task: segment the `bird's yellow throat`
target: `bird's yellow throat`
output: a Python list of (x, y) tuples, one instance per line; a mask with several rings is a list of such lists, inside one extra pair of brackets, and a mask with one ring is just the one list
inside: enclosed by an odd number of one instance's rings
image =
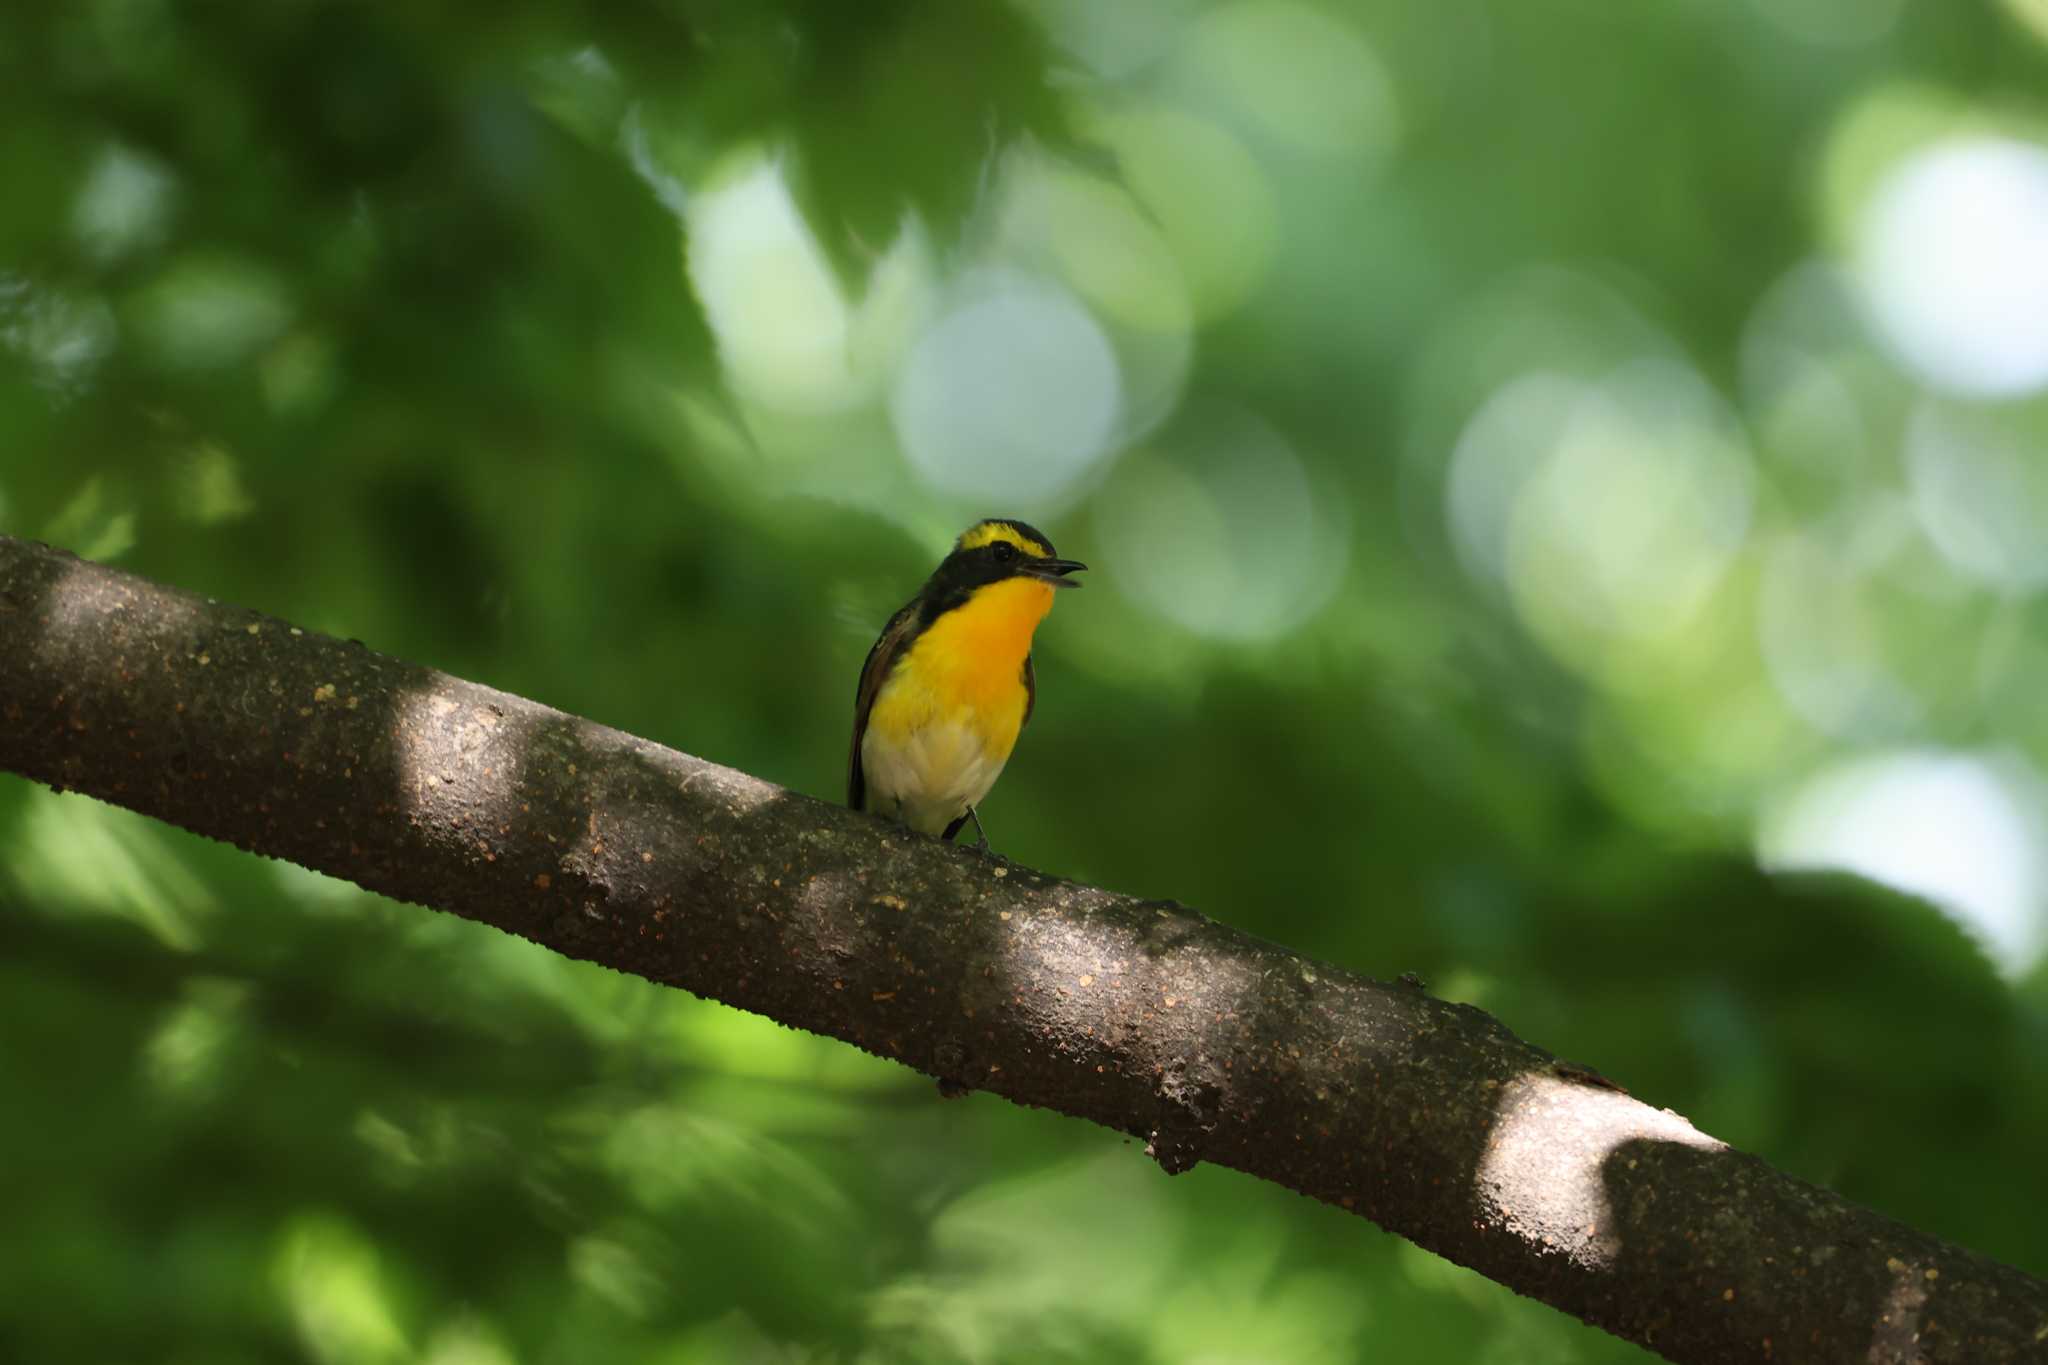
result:
[(976, 589), (966, 603), (942, 614), (916, 640), (878, 696), (869, 723), (887, 735), (904, 734), (935, 717), (959, 717), (976, 730), (991, 756), (1000, 764), (1013, 747), (1024, 716), (1027, 697), (1021, 673), (1036, 629), (1051, 607), (1055, 590), (1039, 579), (1007, 579)]

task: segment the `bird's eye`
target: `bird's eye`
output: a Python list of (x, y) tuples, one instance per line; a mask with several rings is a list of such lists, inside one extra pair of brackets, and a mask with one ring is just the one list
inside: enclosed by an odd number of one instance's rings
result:
[(1017, 548), (1009, 542), (997, 541), (993, 546), (993, 555), (998, 563), (1009, 563), (1017, 557)]

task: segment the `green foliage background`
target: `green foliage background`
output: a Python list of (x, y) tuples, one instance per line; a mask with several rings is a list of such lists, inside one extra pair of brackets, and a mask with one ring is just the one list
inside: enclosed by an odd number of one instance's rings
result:
[[(2036, 1273), (2048, 1273), (2048, 976), (2037, 963), (1999, 974), (1977, 940), (1925, 904), (1847, 879), (1762, 874), (1752, 840), (1778, 796), (1838, 759), (1914, 747), (2048, 762), (2038, 599), (1972, 578), (1911, 522), (1804, 604), (1824, 637), (1843, 617), (1916, 703), (1887, 727), (1817, 726), (1776, 687), (1757, 606), (1775, 553), (1908, 486), (1901, 455), (1924, 383), (1799, 268), (1855, 258), (1859, 217), (1886, 165), (1957, 130), (2036, 137), (2048, 64), (2038, 4), (1479, 0), (1422, 5), (762, 0), (476, 6), (79, 0), (0, 13), (0, 527), (435, 665), (829, 798), (840, 789), (853, 680), (874, 631), (972, 517), (1026, 515), (1097, 569), (1039, 635), (1040, 711), (986, 813), (1006, 854), (1073, 877), (1182, 901), (1313, 955), (1384, 977), (1408, 970), (1782, 1167)], [(1222, 1170), (1167, 1179), (1119, 1138), (984, 1097), (941, 1104), (929, 1083), (852, 1051), (11, 779), (0, 780), (0, 1356), (16, 1360), (263, 1361), (1618, 1361), (1641, 1354), (1323, 1207)], [(1688, 519), (1698, 484), (1626, 484), (1585, 516), (1650, 528), (1645, 593), (1672, 562), (1711, 567), (1663, 633), (1573, 613), (1608, 577), (1539, 532), (1494, 579), (1460, 555), (1446, 470), (1487, 395), (1532, 368), (1595, 384), (1646, 355), (1684, 371), (1740, 448), (1746, 516), (1729, 544)], [(960, 281), (995, 268), (1053, 281), (1099, 320), (1149, 418), (1124, 424), (1076, 478), (999, 507), (902, 454), (891, 386)], [(722, 313), (705, 204), (774, 166), (811, 235)], [(2038, 461), (2048, 424), (2038, 398), (1938, 400), (1994, 425)], [(811, 317), (853, 319), (820, 384), (785, 365)], [(1758, 376), (1756, 355), (1797, 342), (1819, 390)], [(1283, 483), (1314, 508), (1286, 524), (1261, 497)]]

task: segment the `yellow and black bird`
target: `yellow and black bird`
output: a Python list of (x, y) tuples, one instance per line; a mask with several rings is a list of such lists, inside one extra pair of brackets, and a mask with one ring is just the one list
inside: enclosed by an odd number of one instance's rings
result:
[(949, 840), (974, 818), (981, 848), (988, 847), (976, 808), (998, 778), (1035, 703), (1035, 680), (1030, 652), (1035, 629), (1051, 608), (1055, 588), (1080, 586), (1069, 575), (1087, 566), (1058, 557), (1046, 536), (1020, 521), (990, 518), (967, 529), (915, 597), (894, 614), (866, 658), (857, 693), (848, 778), (848, 804)]

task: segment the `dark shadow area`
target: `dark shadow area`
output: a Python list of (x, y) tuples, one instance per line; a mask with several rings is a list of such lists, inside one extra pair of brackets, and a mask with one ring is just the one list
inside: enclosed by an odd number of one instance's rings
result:
[[(2048, 1318), (2048, 1285), (1987, 1257), (1908, 1229), (1814, 1186), (1780, 1176), (1752, 1155), (1641, 1139), (1616, 1146), (1601, 1167), (1618, 1250), (1614, 1260), (1615, 1287), (1601, 1321), (1641, 1321), (1650, 1302), (1677, 1309), (1658, 1314), (1657, 1349), (1683, 1359), (1733, 1335), (1777, 1360), (1851, 1360), (1893, 1365), (1924, 1361), (2032, 1360), (2041, 1357), (2040, 1324)], [(1649, 1300), (1649, 1286), (1667, 1286), (1667, 1295)]]

